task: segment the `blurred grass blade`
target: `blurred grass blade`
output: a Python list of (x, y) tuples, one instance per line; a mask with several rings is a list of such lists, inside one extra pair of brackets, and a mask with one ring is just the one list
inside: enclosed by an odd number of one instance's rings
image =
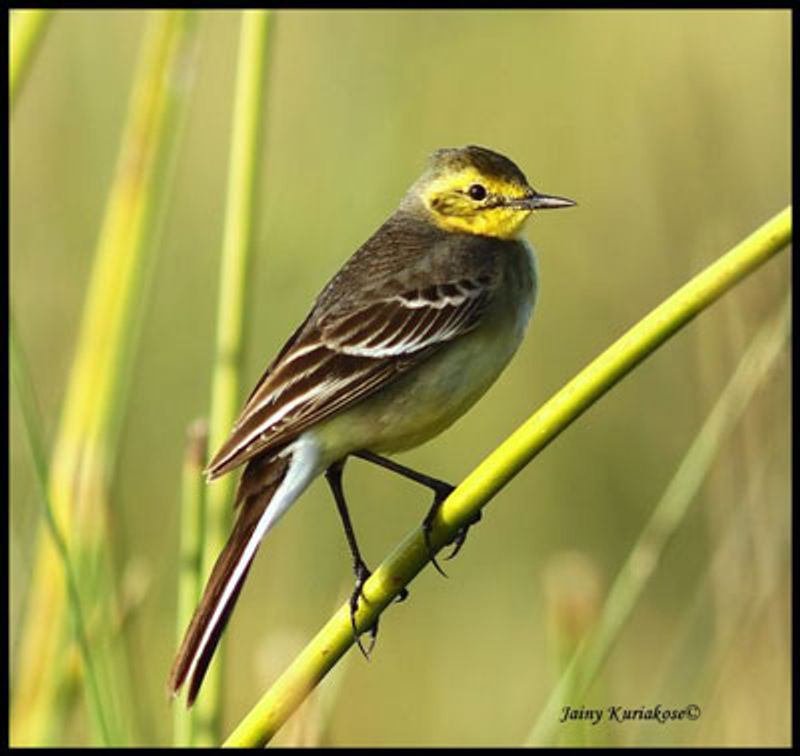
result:
[[(596, 624), (600, 611), (602, 599), (600, 570), (594, 560), (587, 554), (581, 551), (567, 550), (556, 552), (548, 558), (543, 570), (543, 592), (548, 643), (547, 655), (558, 679), (564, 672), (583, 638)], [(589, 731), (584, 728), (565, 728), (556, 744), (560, 747), (584, 747), (589, 745)], [(569, 699), (572, 690), (565, 685), (565, 699)], [(535, 675), (540, 678), (543, 672), (537, 668)], [(609, 745), (595, 740), (594, 745)]]
[[(760, 537), (753, 532), (762, 527), (765, 511), (764, 503), (773, 487), (770, 479), (776, 460), (773, 447), (753, 461), (753, 474), (749, 475), (743, 497), (727, 511), (721, 534), (714, 532), (713, 553), (705, 565), (706, 569), (674, 640), (664, 647), (663, 674), (660, 684), (653, 679), (653, 700), (667, 700), (665, 689), (686, 689), (686, 669), (692, 670), (692, 700), (705, 702), (704, 711), (722, 711), (727, 703), (726, 699), (731, 690), (729, 676), (731, 669), (739, 670), (743, 664), (742, 655), (752, 649), (752, 638), (763, 631), (777, 596), (788, 596), (791, 589), (783, 561), (788, 552), (786, 547), (792, 536), (791, 509), (786, 507), (780, 522), (770, 522), (767, 527), (768, 538), (758, 547), (760, 555), (747, 547)], [(700, 665), (691, 646), (691, 636), (709, 626), (709, 607), (713, 607), (715, 641)], [(785, 694), (775, 706), (786, 725), (784, 732), (789, 733), (792, 716), (791, 676), (784, 674)], [(774, 663), (787, 673), (792, 667), (792, 645), (788, 642), (764, 644), (778, 657)], [(729, 607), (719, 608), (718, 599), (720, 582), (727, 588), (735, 584)], [(732, 559), (737, 560), (736, 569), (749, 572), (746, 580), (734, 578), (731, 572)], [(790, 622), (785, 623), (786, 632), (791, 633)], [(772, 707), (772, 700), (765, 696), (764, 700)], [(753, 664), (753, 658), (749, 658), (744, 664)]]
[[(180, 645), (184, 633), (191, 619), (202, 590), (202, 536), (205, 527), (204, 518), (205, 510), (204, 506), (205, 482), (203, 471), (207, 456), (208, 426), (206, 420), (196, 420), (189, 428), (182, 472), (178, 591), (176, 642)], [(191, 711), (177, 704), (173, 709), (173, 746), (184, 747), (191, 744)]]
[(51, 504), (47, 486), (48, 475), (46, 454), (35, 395), (24, 353), (19, 340), (12, 308), (9, 320), (10, 350), (11, 369), (32, 464), (37, 495), (41, 505), (46, 525), (61, 562), (68, 601), (68, 609), (77, 643), (86, 672), (88, 702), (100, 742), (104, 745), (110, 745), (110, 735), (99, 690), (93, 657), (87, 639), (77, 580), (65, 540), (56, 520)]
[[(459, 528), (471, 522), (484, 505), (549, 443), (613, 386), (693, 318), (741, 280), (780, 251), (791, 240), (791, 207), (787, 207), (687, 283), (633, 327), (568, 383), (480, 464), (445, 501), (434, 521), (430, 541), (436, 551), (454, 538)], [(350, 619), (349, 606), (346, 602), (290, 665), (227, 739), (225, 746), (253, 747), (266, 744), (283, 724), (354, 642)], [(382, 612), (429, 561), (428, 549), (420, 529), (415, 529), (373, 573), (363, 588), (366, 603), (360, 604), (356, 619), (359, 630), (371, 627)]]
[[(241, 371), (250, 261), (255, 229), (255, 212), (258, 205), (258, 190), (266, 78), (269, 13), (264, 10), (249, 10), (242, 13), (233, 119), (217, 319), (216, 354), (213, 372), (210, 413), (209, 444), (212, 452), (221, 445), (234, 423), (241, 399)], [(222, 669), (224, 662), (224, 640), (220, 644), (204, 681), (203, 694), (196, 702), (193, 711), (193, 744), (209, 746), (218, 743), (221, 735)], [(227, 476), (213, 485), (206, 494), (206, 530), (203, 548), (203, 574), (208, 575), (228, 536), (234, 478)]]
[(9, 111), (12, 112), (34, 57), (39, 47), (52, 15), (52, 10), (48, 9), (13, 10), (9, 32)]
[[(115, 679), (127, 661), (119, 657), (121, 645), (111, 632), (115, 606), (113, 571), (106, 529), (107, 489), (116, 456), (117, 436), (126, 405), (126, 395), (139, 328), (148, 299), (147, 292), (159, 228), (191, 78), (195, 36), (192, 12), (150, 12), (132, 92), (120, 153), (99, 237), (51, 463), (48, 488), (53, 510), (68, 543), (85, 599), (99, 615), (90, 627), (91, 642), (102, 660), (98, 668), (115, 743), (124, 738), (114, 721), (132, 710), (124, 699), (132, 694), (130, 683), (118, 684)], [(64, 673), (64, 594), (53, 589), (60, 562), (50, 540), (39, 537), (32, 582), (29, 611), (25, 621), (19, 668), (19, 684), (12, 702), (11, 725), (14, 744), (39, 744), (55, 703), (57, 690)]]
[(612, 585), (596, 628), (580, 645), (550, 696), (529, 735), (526, 745), (536, 747), (552, 745), (556, 737), (562, 707), (567, 704), (578, 706), (592, 684), (648, 582), (658, 566), (667, 544), (683, 522), (722, 445), (743, 415), (755, 393), (785, 349), (790, 332), (790, 303), (788, 298), (777, 315), (760, 328), (688, 450)]

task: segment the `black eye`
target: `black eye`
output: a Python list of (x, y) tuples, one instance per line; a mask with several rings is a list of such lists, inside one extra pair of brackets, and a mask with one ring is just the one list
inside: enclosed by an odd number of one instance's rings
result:
[(476, 183), (470, 186), (468, 190), (468, 194), (473, 200), (480, 201), (486, 198), (487, 192), (484, 186)]

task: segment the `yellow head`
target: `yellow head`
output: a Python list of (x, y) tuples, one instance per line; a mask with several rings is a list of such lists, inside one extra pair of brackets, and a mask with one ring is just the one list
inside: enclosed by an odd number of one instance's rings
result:
[(533, 210), (571, 206), (576, 203), (568, 199), (539, 194), (529, 185), (525, 176), (513, 162), (501, 155), (484, 148), (471, 145), (463, 148), (447, 148), (438, 150), (432, 154), (428, 171), (413, 185), (408, 197), (420, 201), (434, 222), (443, 230), (507, 239), (512, 239), (520, 233), (524, 223)]

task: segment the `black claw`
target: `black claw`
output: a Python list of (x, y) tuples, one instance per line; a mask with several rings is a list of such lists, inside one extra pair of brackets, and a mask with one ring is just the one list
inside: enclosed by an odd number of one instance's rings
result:
[(480, 521), (482, 516), (481, 511), (478, 511), (475, 517), (466, 525), (459, 529), (454, 540), (454, 547), (450, 554), (444, 559), (449, 560), (455, 557), (461, 549), (465, 542), (469, 529), (478, 522)]
[(435, 517), (440, 508), (443, 503), (456, 488), (447, 484), (441, 483), (436, 490), (433, 503), (422, 524), (424, 538), (431, 563), (435, 568), (443, 577), (447, 578), (447, 575), (438, 562), (430, 540), (430, 535)]
[(374, 649), (377, 633), (378, 622), (369, 630), (371, 639), (368, 647), (364, 646), (359, 635), (356, 632), (354, 627), (355, 640), (358, 647), (365, 659), (368, 661), (370, 660), (370, 655)]
[(399, 603), (403, 602), (409, 597), (409, 592), (404, 586), (395, 598), (395, 603)]
[(375, 624), (369, 629), (370, 635), (370, 641), (369, 646), (365, 651), (362, 644), (359, 641), (359, 646), (364, 654), (366, 659), (369, 660), (372, 652), (374, 649), (376, 642), (378, 630), (378, 621), (376, 620)]
[(443, 577), (447, 578), (448, 576), (439, 564), (437, 560), (430, 540), (431, 524), (426, 517), (426, 520), (423, 524), (423, 532), (426, 545), (430, 561), (434, 567)]
[(454, 547), (449, 555), (445, 556), (445, 560), (450, 560), (456, 556), (462, 547), (466, 539), (468, 527), (462, 527), (457, 533), (457, 535), (454, 541)]
[(368, 649), (363, 645), (358, 631), (355, 618), (358, 608), (359, 599), (361, 598), (367, 603), (366, 597), (363, 594), (363, 586), (371, 574), (365, 563), (359, 560), (354, 565), (354, 571), (356, 579), (354, 588), (349, 601), (351, 625), (353, 630), (355, 641), (364, 657), (368, 660), (375, 645), (378, 629), (378, 622), (377, 619), (369, 630), (371, 639)]

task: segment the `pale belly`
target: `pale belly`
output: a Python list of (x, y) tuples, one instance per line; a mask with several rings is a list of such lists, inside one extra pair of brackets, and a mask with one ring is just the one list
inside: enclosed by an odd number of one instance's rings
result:
[(361, 448), (378, 453), (393, 453), (418, 446), (444, 430), (468, 410), (486, 391), (501, 373), (519, 346), (532, 311), (535, 298), (535, 259), (529, 263), (532, 278), (498, 305), (479, 328), (457, 339), (389, 386), (314, 429), (314, 435), (321, 446), (325, 458), (333, 461)]

